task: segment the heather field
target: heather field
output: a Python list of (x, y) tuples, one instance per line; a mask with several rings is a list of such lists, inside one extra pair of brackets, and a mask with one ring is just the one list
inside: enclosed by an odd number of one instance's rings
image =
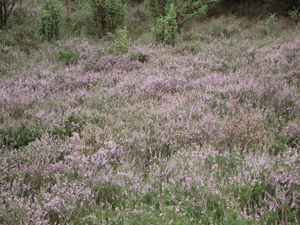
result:
[(131, 41), (128, 53), (116, 55), (109, 52), (110, 38), (99, 40), (86, 37), (71, 37), (52, 42), (32, 43), (24, 37), (19, 37), (25, 44), (21, 47), (15, 43), (16, 29), (0, 33), (0, 155), (0, 225), (17, 224), (115, 224), (134, 225), (155, 224), (225, 224), (229, 225), (260, 224), (300, 224), (300, 25), (291, 24), (281, 17), (269, 23), (264, 20), (256, 21), (229, 16), (195, 23), (189, 29), (183, 30), (177, 39), (175, 47), (152, 44), (151, 35), (146, 33)]

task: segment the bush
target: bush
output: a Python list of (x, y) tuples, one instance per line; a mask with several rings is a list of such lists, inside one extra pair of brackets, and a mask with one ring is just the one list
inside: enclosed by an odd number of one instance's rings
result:
[(22, 8), (17, 8), (13, 10), (11, 15), (10, 20), (8, 23), (8, 27), (9, 25), (13, 26), (17, 24), (18, 25), (24, 25), (28, 19), (28, 11), (26, 9)]
[(74, 51), (64, 51), (63, 50), (59, 51), (59, 52), (55, 54), (55, 58), (59, 60), (59, 61), (63, 61), (66, 65), (67, 66), (72, 65), (77, 63), (78, 59), (78, 53)]
[(128, 32), (126, 25), (123, 29), (117, 29), (116, 33), (116, 37), (114, 41), (111, 44), (109, 50), (113, 53), (119, 55), (117, 54), (122, 54), (128, 52), (129, 45)]
[(300, 6), (299, 8), (294, 7), (294, 10), (292, 10), (288, 11), (288, 15), (291, 19), (297, 23), (300, 21), (300, 14), (299, 10)]
[(63, 7), (61, 3), (57, 0), (45, 0), (45, 1), (40, 12), (39, 12), (41, 23), (40, 32), (44, 39), (45, 39), (50, 42), (54, 39), (58, 39), (59, 35), (59, 33), (61, 14)]
[(267, 19), (265, 23), (267, 25), (265, 26), (270, 26), (272, 23), (273, 25), (273, 23), (276, 19), (276, 13), (272, 14), (270, 14), (270, 15)]
[(167, 14), (164, 19), (164, 43), (166, 44), (175, 45), (175, 40), (178, 34), (178, 28), (176, 20), (177, 14), (176, 12), (173, 4), (171, 4), (167, 10)]
[[(81, 5), (73, 11), (72, 12), (70, 15), (70, 25), (69, 29), (70, 33), (72, 33), (78, 35), (83, 35), (85, 34), (94, 32), (93, 27), (90, 26), (90, 24), (93, 24), (93, 20), (92, 15), (91, 6), (90, 4), (86, 2), (85, 4)], [(93, 30), (92, 31), (92, 32), (89, 31)]]
[(146, 3), (146, 7), (149, 15), (153, 22), (154, 23), (156, 23), (156, 21), (159, 17), (164, 16), (165, 16), (165, 10), (167, 6), (168, 2), (168, 0), (147, 0)]
[(50, 132), (53, 137), (59, 138), (64, 140), (66, 137), (71, 137), (74, 132), (78, 133), (80, 134), (83, 128), (83, 127), (87, 121), (87, 117), (84, 115), (76, 115), (72, 113), (71, 115), (67, 117), (65, 121), (62, 122), (60, 126), (55, 126), (53, 130)]
[(100, 38), (104, 36), (108, 33), (113, 33), (117, 30), (116, 29), (123, 26), (125, 18), (125, 13), (124, 6), (120, 0), (91, 0), (91, 3), (92, 15), (94, 23), (96, 35)]
[[(19, 25), (15, 25), (13, 28), (5, 32), (0, 33), (1, 44), (3, 44), (3, 46), (10, 46), (15, 49), (20, 49), (20, 50), (28, 55), (32, 52), (38, 49), (39, 45), (39, 38), (35, 35), (35, 31), (33, 26), (29, 27), (30, 26)], [(7, 60), (9, 59), (8, 55), (3, 55), (3, 60)], [(1, 57), (0, 58), (2, 61)]]
[(157, 20), (156, 26), (153, 30), (157, 42), (160, 42), (174, 46), (175, 45), (175, 41), (178, 34), (178, 28), (176, 20), (177, 13), (176, 15), (175, 9), (173, 4), (170, 4), (166, 9), (166, 15), (164, 16), (159, 17)]
[(161, 42), (165, 44), (170, 44), (174, 46), (176, 37), (180, 29), (184, 23), (190, 19), (195, 17), (199, 15), (203, 15), (206, 11), (209, 6), (213, 7), (221, 1), (219, 0), (212, 0), (200, 1), (196, 0), (182, 1), (174, 1), (160, 0), (152, 1), (148, 0), (146, 3), (146, 7), (149, 15), (155, 25), (153, 32), (156, 38), (156, 42)]
[(5, 129), (0, 130), (0, 147), (6, 147), (14, 149), (18, 149), (24, 146), (27, 146), (29, 143), (34, 141), (41, 136), (41, 134), (38, 127), (33, 128), (30, 128), (23, 124), (19, 127), (17, 127)]

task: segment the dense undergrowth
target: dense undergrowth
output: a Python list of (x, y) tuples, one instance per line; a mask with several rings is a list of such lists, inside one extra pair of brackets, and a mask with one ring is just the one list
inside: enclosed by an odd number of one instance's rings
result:
[(264, 21), (252, 23), (246, 19), (227, 16), (196, 24), (188, 31), (182, 31), (174, 47), (151, 44), (150, 33), (145, 33), (130, 45), (128, 53), (115, 55), (109, 51), (110, 40), (104, 39), (98, 41), (82, 37), (64, 39), (48, 43), (35, 43), (28, 39), (24, 39), (25, 46), (21, 47), (9, 38), (15, 31), (0, 33), (2, 40), (0, 47), (0, 147), (0, 224), (300, 224), (300, 210), (300, 52), (299, 25), (287, 26), (283, 17), (267, 25)]

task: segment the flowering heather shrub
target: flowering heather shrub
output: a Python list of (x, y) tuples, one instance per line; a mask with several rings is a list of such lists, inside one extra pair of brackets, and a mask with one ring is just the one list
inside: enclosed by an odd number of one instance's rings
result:
[[(261, 25), (245, 26), (243, 21), (229, 17), (207, 22), (192, 32), (199, 39), (178, 43), (177, 47), (144, 45), (137, 40), (128, 52), (118, 56), (109, 54), (107, 41), (96, 43), (87, 39), (76, 38), (54, 43), (44, 43), (27, 58), (18, 48), (0, 44), (0, 52), (6, 52), (7, 58), (0, 58), (0, 69), (5, 72), (1, 77), (0, 94), (0, 224), (224, 224), (300, 224), (300, 166), (299, 162), (300, 126), (299, 28), (287, 29), (284, 34), (277, 34), (276, 26), (281, 26), (279, 19), (272, 24), (275, 30), (267, 36), (260, 34), (254, 38), (254, 33)], [(77, 53), (77, 61), (67, 65), (56, 58), (60, 51)], [(221, 25), (229, 31), (236, 30), (229, 36), (213, 35), (213, 25)]]

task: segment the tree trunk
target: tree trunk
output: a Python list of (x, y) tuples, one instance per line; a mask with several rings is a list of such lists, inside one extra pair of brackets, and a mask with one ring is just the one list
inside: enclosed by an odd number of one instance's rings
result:
[(0, 29), (4, 27), (7, 23), (7, 20), (9, 16), (12, 11), (13, 7), (14, 7), (17, 0), (13, 0), (10, 6), (9, 4), (9, 0), (0, 0)]

